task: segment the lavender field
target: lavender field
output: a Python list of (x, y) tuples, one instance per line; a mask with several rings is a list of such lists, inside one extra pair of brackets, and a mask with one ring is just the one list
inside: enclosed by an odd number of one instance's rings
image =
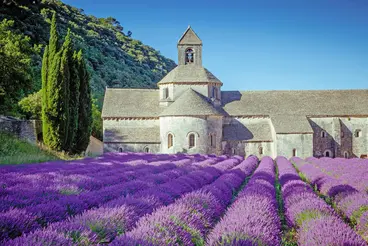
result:
[(0, 245), (181, 245), (368, 245), (368, 161), (363, 159), (293, 158), (289, 160), (283, 157), (272, 158), (264, 157), (260, 160), (256, 157), (198, 155), (176, 154), (178, 155), (131, 153), (110, 153), (99, 157), (67, 162), (61, 161), (0, 167)]

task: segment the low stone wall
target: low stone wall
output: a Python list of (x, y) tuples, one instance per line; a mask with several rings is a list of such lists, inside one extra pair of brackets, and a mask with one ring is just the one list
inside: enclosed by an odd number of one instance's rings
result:
[(7, 132), (17, 136), (21, 139), (27, 140), (28, 141), (32, 143), (36, 143), (37, 141), (37, 137), (42, 131), (42, 122), (39, 120), (21, 120), (13, 117), (5, 116), (0, 116), (0, 131)]

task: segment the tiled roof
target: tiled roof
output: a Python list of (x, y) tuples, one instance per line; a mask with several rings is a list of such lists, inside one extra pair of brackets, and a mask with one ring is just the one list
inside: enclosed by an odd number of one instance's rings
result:
[(193, 30), (189, 25), (188, 27), (180, 39), (179, 38), (178, 45), (182, 44), (191, 45), (191, 44), (198, 45), (202, 44), (202, 42), (198, 36)]
[(185, 65), (179, 65), (176, 67), (165, 76), (158, 84), (163, 83), (181, 82), (182, 83), (190, 83), (194, 82), (199, 83), (221, 83), (221, 81), (217, 78), (209, 71), (205, 68), (201, 66), (193, 64), (189, 64)]
[(113, 128), (105, 129), (104, 138), (104, 142), (114, 142), (135, 143), (159, 143), (160, 141), (160, 131), (159, 127), (132, 128), (130, 127), (115, 127), (117, 128)]
[(197, 116), (220, 115), (222, 114), (202, 95), (192, 89), (188, 89), (177, 99), (160, 114), (160, 116), (189, 116), (193, 115)]
[(251, 142), (254, 141), (272, 141), (271, 127), (270, 126), (268, 122), (263, 122), (251, 124), (247, 124), (245, 125), (239, 122), (235, 124), (233, 123), (229, 125), (225, 125), (223, 129), (224, 131), (224, 139), (222, 140), (241, 141)]
[(159, 106), (159, 90), (153, 89), (127, 89), (107, 88), (105, 94), (103, 107), (102, 112), (102, 117), (158, 117), (159, 113), (164, 109)]
[(368, 115), (368, 90), (314, 90), (294, 91), (289, 91), (226, 91), (222, 92), (222, 103), (226, 112), (230, 115), (293, 115), (308, 116), (359, 115)]

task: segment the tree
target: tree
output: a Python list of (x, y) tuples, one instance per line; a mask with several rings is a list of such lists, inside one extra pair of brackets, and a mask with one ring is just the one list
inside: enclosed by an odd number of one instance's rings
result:
[[(73, 143), (73, 137), (68, 133), (74, 132), (74, 128), (70, 129), (69, 126), (72, 119), (74, 124), (74, 112), (71, 112), (70, 103), (70, 88), (71, 70), (74, 70), (73, 57), (73, 51), (71, 37), (70, 29), (69, 28), (60, 52), (61, 56), (59, 77), (57, 87), (58, 87), (59, 99), (57, 104), (59, 109), (58, 114), (58, 120), (56, 124), (60, 127), (58, 129), (59, 133), (58, 134), (60, 138), (60, 149), (67, 150), (71, 150)], [(74, 107), (71, 108), (74, 110)], [(72, 115), (69, 114), (72, 113)]]
[(42, 116), (45, 133), (44, 136), (44, 142), (51, 148), (57, 150), (62, 150), (74, 153), (79, 153), (85, 150), (89, 142), (91, 131), (92, 117), (91, 94), (89, 82), (89, 77), (84, 59), (80, 50), (77, 54), (73, 48), (70, 29), (68, 29), (64, 42), (61, 48), (58, 47), (58, 35), (56, 29), (56, 15), (54, 14), (52, 20), (49, 45), (45, 50), (43, 62), (42, 75), (43, 84), (42, 91)]
[(103, 139), (103, 124), (101, 116), (101, 112), (98, 107), (97, 104), (97, 100), (95, 99), (93, 99), (92, 108), (92, 136), (93, 136), (102, 141)]
[(77, 55), (78, 67), (79, 76), (80, 80), (80, 86), (79, 93), (80, 91), (79, 109), (78, 128), (76, 136), (77, 136), (75, 148), (76, 152), (81, 152), (85, 150), (89, 143), (89, 138), (91, 134), (92, 118), (92, 110), (91, 95), (91, 91), (89, 81), (90, 80), (85, 61), (82, 54), (82, 51), (79, 51)]
[(60, 128), (58, 125), (58, 103), (60, 96), (58, 88), (58, 82), (60, 70), (60, 52), (58, 52), (58, 36), (56, 22), (56, 13), (54, 13), (52, 19), (49, 43), (45, 50), (43, 58), (42, 67), (42, 112), (43, 134), (43, 140), (45, 144), (53, 149), (61, 149), (59, 132)]
[(31, 78), (32, 69), (31, 68), (32, 56), (38, 52), (38, 47), (31, 47), (29, 38), (10, 30), (14, 23), (15, 22), (5, 19), (0, 22), (0, 114), (17, 114), (18, 101), (27, 94), (32, 93), (33, 85)]
[(34, 93), (24, 98), (18, 103), (22, 110), (22, 111), (26, 113), (26, 117), (29, 118), (36, 119), (40, 120), (42, 117), (42, 112), (41, 114), (42, 108), (42, 90), (39, 91)]

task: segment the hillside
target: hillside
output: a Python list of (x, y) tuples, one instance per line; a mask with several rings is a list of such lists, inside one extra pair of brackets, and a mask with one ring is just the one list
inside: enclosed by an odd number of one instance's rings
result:
[(125, 30), (116, 19), (112, 17), (102, 18), (84, 14), (83, 10), (65, 4), (58, 0), (44, 0), (42, 1), (8, 1), (8, 4), (0, 6), (0, 20), (5, 18), (9, 20), (14, 20), (14, 31), (21, 33), (31, 38), (30, 43), (38, 45), (42, 45), (42, 49), (35, 59), (33, 79), (36, 81), (34, 91), (37, 91), (41, 86), (40, 72), (43, 49), (49, 38), (50, 21), (53, 11), (57, 13), (59, 33), (63, 37), (68, 27), (73, 33), (76, 48), (82, 49), (87, 60), (88, 69), (91, 75), (91, 86), (94, 97), (98, 99), (100, 105), (106, 87), (151, 88), (155, 88), (158, 81), (169, 71), (175, 67), (174, 61), (166, 58), (154, 49), (130, 37), (133, 33)]

